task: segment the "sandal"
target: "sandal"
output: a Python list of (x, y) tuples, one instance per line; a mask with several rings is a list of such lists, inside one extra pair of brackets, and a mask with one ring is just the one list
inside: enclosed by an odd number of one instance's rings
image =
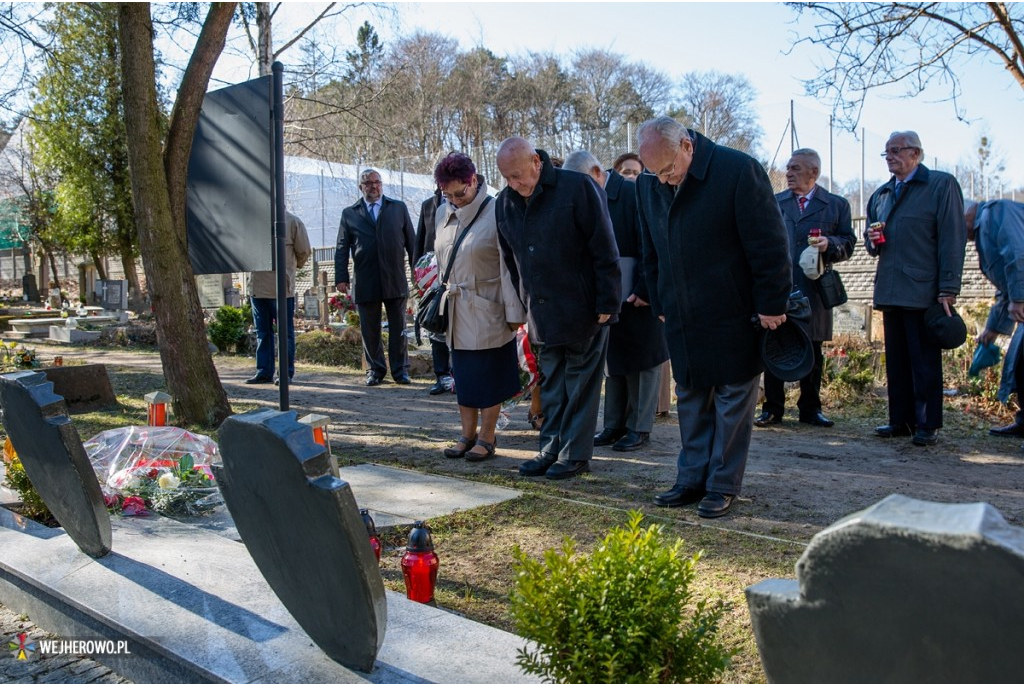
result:
[(478, 438), (476, 441), (476, 446), (480, 446), (484, 448), (486, 452), (482, 453), (467, 451), (464, 455), (467, 462), (478, 462), (493, 457), (495, 454), (497, 439), (495, 436), (494, 443), (489, 443)]
[(535, 414), (528, 414), (528, 421), (531, 426), (534, 430), (541, 430), (545, 417), (542, 412), (539, 412)]
[(448, 458), (460, 458), (465, 456), (465, 455), (477, 442), (475, 438), (467, 438), (463, 436), (459, 438), (456, 444), (461, 446), (461, 448), (457, 447), (444, 448), (444, 456)]

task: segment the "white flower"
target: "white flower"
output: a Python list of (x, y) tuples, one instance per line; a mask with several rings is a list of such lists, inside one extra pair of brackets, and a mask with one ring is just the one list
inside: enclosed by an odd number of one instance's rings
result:
[(173, 473), (165, 472), (158, 478), (158, 485), (161, 490), (172, 490), (178, 487), (180, 483), (180, 479), (176, 477)]

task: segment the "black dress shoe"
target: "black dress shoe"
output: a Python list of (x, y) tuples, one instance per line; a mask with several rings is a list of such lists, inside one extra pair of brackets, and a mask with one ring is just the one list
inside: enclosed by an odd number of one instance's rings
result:
[(887, 438), (896, 437), (911, 436), (913, 432), (909, 425), (904, 424), (902, 425), (885, 425), (874, 428), (874, 434), (879, 437)]
[(709, 492), (701, 501), (697, 508), (697, 515), (703, 518), (716, 518), (727, 514), (731, 506), (735, 499), (735, 495), (721, 493)]
[(830, 427), (834, 426), (834, 422), (826, 417), (824, 414), (819, 411), (816, 414), (803, 417), (800, 418), (799, 422), (822, 427)]
[(693, 504), (701, 500), (705, 494), (704, 490), (680, 485), (677, 485), (668, 491), (654, 496), (654, 502), (657, 506), (664, 507), (678, 507)]
[(382, 377), (377, 376), (371, 372), (368, 372), (366, 378), (365, 385), (369, 387), (377, 386), (381, 385), (383, 381)]
[(393, 376), (394, 382), (397, 384), (410, 384), (411, 382), (410, 377), (406, 374), (400, 374), (396, 376)]
[(429, 390), (429, 395), (434, 396), (450, 392), (453, 386), (453, 378), (448, 375), (439, 377)]
[(553, 480), (566, 479), (574, 476), (578, 474), (590, 471), (589, 460), (569, 461), (558, 460), (548, 468), (546, 472), (546, 478)]
[(606, 428), (594, 436), (594, 446), (605, 446), (613, 444), (627, 433), (627, 429), (621, 428), (616, 429), (610, 428)]
[(557, 456), (540, 453), (535, 457), (519, 466), (519, 475), (527, 477), (536, 477), (544, 475), (557, 460)]
[(272, 378), (255, 375), (249, 378), (244, 381), (245, 384), (268, 384), (273, 382)]
[(914, 445), (921, 446), (931, 446), (937, 444), (937, 437), (938, 429), (922, 429), (917, 430), (914, 434), (911, 441)]
[(1024, 424), (1015, 422), (1016, 423), (996, 428), (989, 429), (989, 434), (994, 436), (1013, 437), (1024, 437)]
[(783, 419), (781, 415), (774, 414), (768, 411), (764, 411), (754, 420), (754, 424), (759, 427), (765, 427), (774, 424), (781, 424)]
[(613, 445), (612, 449), (616, 451), (627, 452), (637, 450), (649, 443), (649, 433), (645, 432), (629, 431)]

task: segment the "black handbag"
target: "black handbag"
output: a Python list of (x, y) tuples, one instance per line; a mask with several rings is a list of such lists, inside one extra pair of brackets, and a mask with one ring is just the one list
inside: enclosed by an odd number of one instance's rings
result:
[(827, 265), (825, 270), (816, 281), (824, 306), (829, 309), (845, 304), (848, 300), (847, 294), (839, 273), (833, 269), (831, 265)]
[(491, 199), (488, 195), (481, 205), (480, 209), (469, 224), (465, 228), (454, 243), (450, 258), (444, 274), (440, 282), (436, 282), (423, 296), (419, 303), (415, 321), (419, 327), (431, 333), (438, 334), (446, 334), (448, 326), (447, 298), (445, 294), (447, 287), (447, 282), (459, 248), (470, 229)]

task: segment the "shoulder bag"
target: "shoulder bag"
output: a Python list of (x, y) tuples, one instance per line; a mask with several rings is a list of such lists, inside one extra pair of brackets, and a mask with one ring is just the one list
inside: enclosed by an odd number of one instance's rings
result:
[(424, 295), (419, 303), (416, 318), (416, 322), (420, 328), (435, 334), (443, 334), (447, 332), (448, 324), (447, 299), (445, 295), (448, 285), (448, 280), (458, 251), (460, 246), (473, 224), (483, 211), (491, 197), (487, 196), (483, 202), (477, 214), (461, 233), (455, 242), (443, 277), (432, 286)]
[(834, 270), (831, 264), (826, 266), (824, 271), (816, 281), (824, 306), (829, 309), (845, 304), (849, 300), (838, 271)]

